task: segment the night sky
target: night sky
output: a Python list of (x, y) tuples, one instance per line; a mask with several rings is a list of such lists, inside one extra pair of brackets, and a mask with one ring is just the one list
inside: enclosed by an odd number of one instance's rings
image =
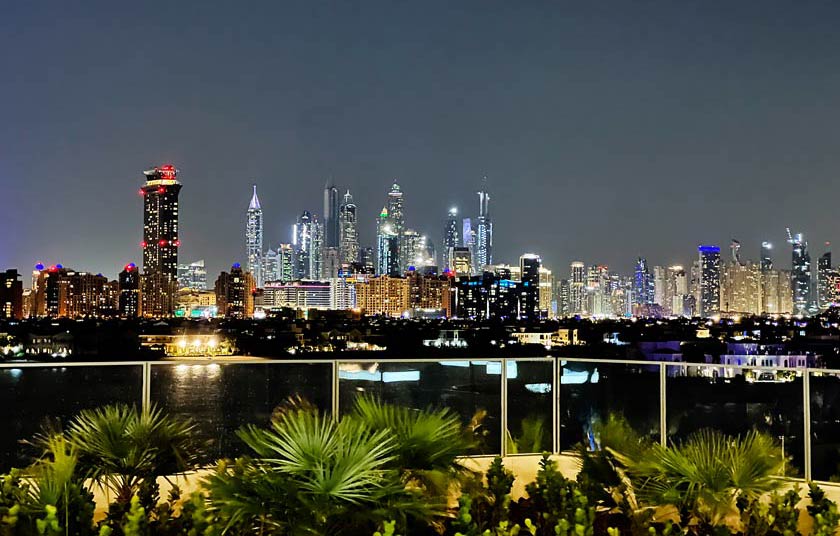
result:
[(290, 241), (290, 227), (302, 209), (322, 213), (322, 187), (329, 176), (356, 195), (363, 245), (373, 245), (374, 220), (395, 177), (404, 188), (407, 223), (440, 244), (446, 209), (456, 204), (463, 213), (477, 213), (480, 178), (487, 174), (495, 229), (495, 261), (515, 262), (522, 252), (538, 252), (556, 273), (568, 276), (569, 261), (601, 262), (628, 273), (636, 256), (645, 255), (651, 265), (691, 261), (699, 243), (743, 242), (742, 255), (756, 259), (761, 239), (775, 242), (779, 265), (790, 265), (784, 227), (805, 233), (815, 258), (826, 240), (840, 240), (840, 2), (629, 1), (625, 2), (306, 2), (4, 2), (0, 18), (0, 268), (16, 267), (27, 273), (36, 260), (114, 275), (125, 262), (140, 262), (142, 171), (156, 164), (174, 162), (182, 182), (181, 261), (207, 259), (209, 279), (235, 261), (244, 261), (244, 220), (252, 183), (258, 183), (269, 244)]

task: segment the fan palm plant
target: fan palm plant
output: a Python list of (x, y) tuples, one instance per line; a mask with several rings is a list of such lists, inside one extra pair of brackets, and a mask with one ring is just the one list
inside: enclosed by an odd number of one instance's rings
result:
[(474, 445), (474, 440), (464, 428), (458, 415), (447, 408), (419, 410), (385, 403), (374, 397), (358, 397), (355, 402), (351, 415), (373, 430), (390, 434), (394, 439), (394, 455), (390, 466), (400, 471), (404, 482), (412, 488), (423, 490), (430, 500), (444, 503), (453, 485), (473, 474), (459, 462), (459, 457), (467, 454)]
[(196, 468), (201, 450), (193, 436), (195, 425), (188, 419), (168, 415), (158, 408), (138, 410), (135, 406), (121, 405), (111, 405), (95, 409), (82, 411), (71, 421), (66, 432), (67, 440), (79, 454), (79, 465), (83, 475), (94, 480), (114, 494), (114, 515), (120, 515), (127, 510), (133, 495), (138, 495), (144, 508), (150, 512), (157, 503), (158, 495), (157, 478), (179, 474)]
[(239, 459), (231, 468), (223, 464), (217, 473), (204, 481), (211, 507), (219, 515), (229, 532), (272, 534), (353, 534), (361, 527), (374, 527), (380, 521), (413, 516), (426, 517), (434, 513), (417, 494), (405, 488), (397, 471), (389, 467), (395, 459), (395, 439), (388, 430), (373, 430), (359, 419), (349, 416), (338, 421), (310, 409), (292, 409), (276, 414), (269, 429), (247, 426), (237, 434), (256, 453), (257, 459)]
[(668, 447), (655, 444), (631, 457), (621, 453), (615, 455), (626, 468), (635, 493), (641, 502), (651, 505), (675, 505), (683, 514), (683, 522), (689, 525), (726, 526), (740, 530), (739, 502), (747, 504), (755, 502), (761, 495), (778, 489), (782, 483), (778, 478), (783, 468), (783, 456), (781, 450), (769, 436), (753, 431), (741, 436), (731, 437), (716, 431), (704, 430), (688, 437), (684, 442)]

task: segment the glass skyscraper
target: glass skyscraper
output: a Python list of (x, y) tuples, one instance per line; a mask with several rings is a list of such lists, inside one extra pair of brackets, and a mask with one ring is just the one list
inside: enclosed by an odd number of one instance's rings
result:
[(699, 275), (700, 276), (699, 285), (698, 308), (699, 316), (706, 318), (718, 315), (720, 311), (720, 247), (712, 245), (702, 245), (698, 247)]

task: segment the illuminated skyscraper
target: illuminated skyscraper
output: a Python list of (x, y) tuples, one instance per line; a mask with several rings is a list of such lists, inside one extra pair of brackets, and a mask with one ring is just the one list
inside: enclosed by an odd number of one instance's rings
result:
[(791, 237), (789, 241), (792, 246), (792, 264), (791, 285), (793, 301), (793, 314), (805, 316), (809, 313), (808, 309), (809, 303), (811, 283), (811, 262), (807, 247), (807, 241), (804, 240), (803, 235), (800, 233)]
[(818, 263), (817, 279), (818, 303), (820, 310), (825, 310), (835, 302), (836, 298), (836, 288), (833, 288), (836, 281), (836, 277), (832, 267), (832, 263), (830, 247), (830, 243), (826, 242), (826, 250), (823, 255), (819, 258)]
[(490, 197), (486, 187), (486, 176), (482, 183), (482, 188), (478, 193), (480, 205), (479, 215), (476, 226), (475, 249), (475, 262), (478, 270), (483, 270), (484, 267), (492, 264), (493, 233), (493, 226), (489, 211), (489, 205)]
[(761, 244), (760, 271), (764, 272), (772, 270), (773, 266), (772, 257), (772, 245), (770, 242), (764, 241)]
[(359, 248), (357, 220), (357, 209), (349, 190), (345, 194), (339, 212), (339, 255), (341, 263), (349, 265), (359, 261)]
[(462, 241), (463, 247), (468, 249), (472, 258), (471, 265), (473, 269), (473, 273), (476, 274), (482, 269), (475, 264), (476, 232), (471, 218), (464, 218), (462, 222)]
[(197, 291), (202, 291), (207, 289), (207, 277), (205, 265), (204, 259), (187, 264), (178, 264), (178, 285), (179, 289), (188, 288)]
[(698, 247), (699, 280), (699, 292), (698, 311), (700, 317), (707, 318), (718, 315), (720, 311), (720, 249), (718, 246), (702, 245)]
[(277, 280), (285, 282), (291, 281), (296, 278), (295, 271), (295, 253), (292, 244), (285, 243), (281, 243), (278, 248), (277, 255)]
[(163, 165), (144, 172), (146, 180), (140, 191), (144, 198), (143, 269), (143, 312), (146, 316), (159, 317), (173, 315), (177, 288), (178, 248), (180, 244), (178, 223), (179, 209), (178, 198), (182, 185), (177, 179), (177, 170), (171, 165)]
[(472, 255), (469, 249), (465, 247), (452, 247), (449, 252), (449, 256), (451, 264), (450, 270), (458, 277), (469, 276), (475, 271), (472, 265)]
[(254, 315), (254, 299), (255, 281), (252, 274), (243, 271), (239, 263), (235, 263), (232, 267), (230, 273), (222, 272), (217, 279), (215, 283), (216, 304), (220, 315), (235, 318), (248, 318)]
[(520, 257), (520, 265), (521, 281), (519, 287), (520, 294), (519, 307), (519, 317), (522, 319), (533, 320), (539, 319), (541, 315), (540, 308), (540, 277), (541, 259), (538, 255), (532, 254), (525, 254)]
[(295, 279), (319, 279), (321, 275), (322, 264), (323, 226), (317, 216), (312, 214), (308, 211), (304, 211), (298, 219), (293, 231), (293, 243), (295, 254)]
[(451, 259), (449, 253), (452, 248), (459, 247), (460, 243), (460, 236), (458, 228), (457, 213), (457, 208), (454, 207), (449, 210), (444, 231), (443, 248), (443, 255), (442, 264), (443, 270), (448, 270), (452, 269)]
[(331, 180), (325, 185), (324, 194), (324, 248), (338, 248), (340, 235), (339, 211), (338, 190)]
[(570, 315), (579, 315), (585, 313), (584, 300), (585, 302), (586, 272), (584, 263), (579, 261), (571, 262), (570, 269), (570, 290)]
[(142, 314), (141, 306), (140, 276), (139, 271), (134, 263), (128, 263), (119, 275), (119, 313), (121, 317), (128, 318), (136, 317)]
[(383, 207), (382, 211), (377, 220), (377, 228), (376, 233), (377, 239), (376, 262), (376, 275), (387, 275), (393, 277), (398, 277), (401, 273), (399, 253), (399, 243), (401, 235), (397, 233), (397, 228), (394, 220), (391, 216), (387, 207)]
[(262, 288), (264, 282), (262, 261), (263, 255), (263, 215), (260, 203), (257, 194), (257, 187), (253, 184), (253, 194), (247, 211), (246, 232), (246, 240), (247, 270), (253, 275), (257, 288)]
[(635, 266), (634, 289), (634, 297), (633, 295), (634, 305), (641, 306), (654, 304), (654, 281), (649, 269), (645, 258), (639, 257), (636, 262)]
[(402, 248), (403, 233), (405, 229), (404, 204), (403, 192), (395, 180), (388, 194), (387, 205), (387, 212), (390, 220), (391, 230), (396, 236), (396, 256), (395, 260), (398, 273), (408, 265), (408, 255), (407, 248)]
[(4, 272), (0, 273), (0, 319), (21, 319), (23, 316), (23, 284), (16, 269), (9, 269)]

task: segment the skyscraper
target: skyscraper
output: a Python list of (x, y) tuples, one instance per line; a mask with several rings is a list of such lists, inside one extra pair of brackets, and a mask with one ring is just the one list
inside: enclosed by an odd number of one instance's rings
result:
[(120, 316), (126, 318), (130, 318), (142, 315), (141, 306), (140, 276), (139, 271), (134, 263), (125, 264), (124, 270), (118, 276), (119, 294), (118, 303)]
[(808, 309), (809, 303), (811, 283), (811, 262), (807, 247), (807, 241), (805, 241), (802, 234), (799, 233), (789, 238), (792, 248), (792, 262), (791, 285), (793, 300), (793, 314), (805, 316), (809, 313)]
[(359, 261), (359, 248), (357, 218), (357, 209), (349, 189), (345, 195), (339, 210), (339, 255), (341, 263), (349, 265)]
[(277, 255), (277, 278), (279, 281), (288, 282), (296, 279), (295, 261), (296, 262), (294, 249), (291, 243), (281, 243), (278, 248)]
[(479, 200), (479, 214), (476, 227), (475, 261), (478, 270), (483, 270), (484, 267), (492, 264), (493, 230), (493, 226), (489, 212), (489, 206), (490, 196), (486, 188), (486, 176), (482, 182), (482, 189), (478, 192)]
[(313, 230), (313, 217), (311, 213), (305, 210), (298, 219), (293, 229), (293, 243), (295, 255), (295, 279), (311, 279), (311, 262)]
[(13, 269), (9, 269), (4, 272), (0, 273), (0, 319), (21, 319), (23, 316), (23, 284), (17, 270)]
[(532, 254), (525, 254), (520, 257), (520, 274), (521, 272), (519, 316), (521, 319), (532, 320), (540, 319), (540, 277), (541, 259), (538, 255)]
[(376, 261), (376, 275), (388, 275), (392, 277), (397, 277), (401, 274), (399, 252), (399, 243), (401, 235), (397, 233), (396, 223), (391, 216), (387, 207), (383, 207), (382, 211), (377, 220), (377, 227), (376, 234), (377, 238)]
[(338, 248), (340, 235), (339, 211), (338, 190), (331, 180), (325, 185), (324, 194), (324, 247), (329, 248)]
[(324, 225), (317, 215), (313, 215), (311, 225), (311, 248), (309, 256), (309, 277), (314, 280), (319, 280), (324, 277)]
[(178, 288), (188, 288), (192, 290), (201, 291), (207, 289), (207, 277), (205, 265), (205, 261), (203, 259), (187, 264), (178, 264)]
[(404, 204), (403, 192), (395, 180), (388, 194), (387, 203), (387, 210), (391, 223), (393, 233), (396, 235), (396, 257), (397, 273), (408, 265), (407, 253), (402, 246), (403, 233), (405, 229)]
[(473, 226), (473, 222), (471, 218), (464, 218), (462, 222), (462, 243), (463, 247), (468, 249), (472, 258), (471, 265), (473, 268), (473, 273), (478, 273), (481, 269), (476, 266), (475, 259), (476, 236), (476, 232)]
[(264, 282), (262, 261), (263, 253), (263, 215), (260, 203), (257, 194), (257, 187), (253, 184), (253, 194), (247, 211), (246, 232), (246, 242), (247, 270), (253, 275), (257, 288), (262, 288)]
[(772, 270), (773, 266), (772, 257), (772, 244), (766, 241), (762, 241), (761, 246), (760, 270), (764, 272)]
[(654, 303), (654, 282), (647, 264), (646, 258), (638, 257), (635, 265), (634, 286), (634, 305), (641, 306), (650, 305)]
[(235, 263), (232, 267), (230, 273), (221, 272), (215, 283), (216, 302), (219, 314), (223, 316), (238, 318), (247, 318), (253, 316), (254, 308), (254, 298), (255, 282), (252, 274), (243, 271), (239, 263)]
[(699, 277), (698, 308), (699, 317), (707, 318), (720, 314), (720, 247), (711, 245), (700, 245), (698, 248)]
[(143, 268), (144, 274), (143, 278), (144, 288), (142, 294), (144, 302), (142, 308), (144, 315), (156, 317), (171, 315), (174, 311), (177, 288), (177, 273), (179, 238), (178, 217), (179, 211), (178, 198), (182, 185), (177, 179), (177, 170), (171, 165), (163, 165), (144, 172), (147, 181), (139, 190), (144, 199)]
[(832, 263), (830, 247), (830, 243), (826, 242), (826, 250), (818, 261), (817, 281), (818, 305), (821, 310), (827, 309), (834, 301), (836, 292), (832, 288), (835, 277), (832, 268)]
[(452, 262), (449, 253), (452, 248), (459, 247), (460, 244), (457, 217), (457, 208), (454, 207), (449, 210), (444, 231), (443, 246), (443, 253), (442, 266), (443, 270), (452, 270)]
[(578, 261), (573, 261), (570, 266), (570, 315), (577, 315), (585, 313), (584, 305), (585, 295), (585, 263)]

